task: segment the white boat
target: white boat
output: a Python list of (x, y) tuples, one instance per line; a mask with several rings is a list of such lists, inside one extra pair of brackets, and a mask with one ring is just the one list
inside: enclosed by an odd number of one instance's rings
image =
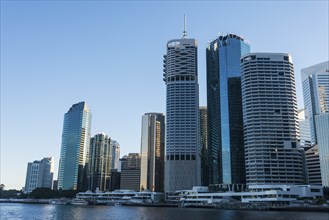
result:
[(88, 205), (88, 201), (80, 199), (73, 199), (71, 202), (72, 205)]
[(67, 205), (69, 203), (67, 199), (52, 199), (48, 202), (51, 204), (58, 205)]

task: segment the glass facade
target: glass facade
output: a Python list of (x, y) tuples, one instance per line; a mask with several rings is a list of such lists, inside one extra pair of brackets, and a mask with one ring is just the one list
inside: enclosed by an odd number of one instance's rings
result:
[(120, 151), (120, 145), (117, 141), (113, 140), (112, 141), (112, 169), (116, 169), (116, 171), (119, 167)]
[(199, 116), (200, 114), (200, 130), (201, 150), (201, 185), (204, 186), (208, 186), (209, 184), (209, 171), (208, 152), (208, 141), (207, 122), (207, 107), (203, 106), (201, 106)]
[(329, 137), (328, 133), (329, 129), (329, 113), (324, 113), (319, 115), (315, 116), (316, 126), (317, 131), (318, 147), (320, 162), (321, 177), (322, 181), (322, 185), (325, 187), (329, 187)]
[(315, 121), (315, 115), (323, 113), (329, 113), (329, 61), (309, 67), (305, 68), (301, 70), (302, 81), (304, 102), (305, 108), (309, 116), (310, 124), (311, 136), (311, 140), (312, 144), (317, 144), (317, 139)]
[(141, 159), (140, 190), (144, 190), (147, 189), (151, 191), (160, 192), (164, 192), (164, 164), (165, 142), (165, 126), (164, 122), (165, 118), (162, 113), (147, 113), (142, 116), (142, 121), (141, 144)]
[(67, 190), (72, 190), (85, 191), (87, 188), (87, 168), (89, 151), (91, 123), (91, 115), (90, 111), (85, 102), (79, 102), (81, 103), (74, 104), (64, 116), (64, 121), (62, 137), (61, 148), (60, 160), (59, 164), (58, 183), (58, 189)]
[(98, 134), (91, 138), (90, 145), (89, 155), (88, 186), (88, 190), (95, 191), (97, 187), (101, 191), (109, 191), (110, 189), (111, 178), (112, 156), (112, 143), (111, 138), (104, 134)]
[(221, 36), (210, 44), (207, 50), (207, 91), (208, 113), (208, 125), (209, 181), (210, 184), (218, 184), (245, 183), (244, 158), (243, 124), (242, 113), (241, 82), (240, 59), (243, 55), (250, 52), (250, 46), (244, 39), (236, 35), (230, 34), (225, 36)]

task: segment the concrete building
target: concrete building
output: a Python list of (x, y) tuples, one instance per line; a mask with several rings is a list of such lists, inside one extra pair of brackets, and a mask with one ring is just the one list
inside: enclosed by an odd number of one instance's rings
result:
[(127, 189), (136, 191), (140, 191), (140, 157), (138, 153), (129, 153), (128, 156), (124, 157), (121, 161), (121, 168), (120, 185), (120, 189)]
[(195, 185), (200, 185), (201, 180), (200, 171), (200, 142), (199, 119), (199, 89), (197, 69), (197, 41), (194, 39), (188, 39), (185, 29), (184, 31), (183, 38), (171, 40), (167, 43), (167, 52), (164, 56), (164, 79), (166, 86), (166, 146), (165, 179), (165, 192), (171, 192), (177, 190), (188, 189)]
[(317, 135), (318, 147), (320, 163), (321, 177), (322, 181), (322, 185), (325, 187), (329, 187), (329, 133), (328, 135), (329, 127), (329, 113), (322, 113), (324, 114), (316, 115), (315, 118)]
[(243, 128), (242, 99), (241, 96), (241, 79), (240, 60), (241, 56), (250, 52), (250, 47), (246, 40), (234, 34), (220, 35), (216, 40), (212, 41), (206, 51), (207, 59), (207, 94), (208, 118), (209, 160), (209, 184), (241, 184), (245, 183), (245, 170)]
[(140, 190), (149, 189), (147, 190), (158, 192), (164, 192), (164, 171), (165, 137), (165, 116), (161, 113), (147, 113), (142, 116), (141, 141), (141, 150), (140, 154), (141, 158)]
[(28, 163), (24, 191), (25, 193), (29, 193), (33, 191), (34, 189), (39, 188), (47, 188), (52, 189), (53, 176), (54, 170), (54, 165), (53, 158), (51, 157), (46, 157), (39, 161), (37, 160)]
[(237, 191), (215, 192), (211, 192), (207, 191), (207, 187), (193, 187), (192, 190), (183, 190), (178, 192), (174, 195), (167, 197), (167, 201), (170, 201), (172, 203), (180, 203), (181, 207), (192, 206), (209, 206), (218, 205), (222, 206), (224, 204), (231, 205), (232, 208), (236, 204), (243, 205), (239, 202), (246, 203), (256, 203), (256, 207), (258, 206), (257, 203), (262, 203), (263, 205), (276, 203), (281, 204), (301, 204), (305, 200), (309, 200), (318, 199), (323, 197), (323, 190), (321, 186), (309, 185), (279, 185), (276, 184), (272, 185), (250, 185), (246, 191), (236, 192)]
[(299, 146), (299, 131), (297, 117), (297, 105), (293, 65), (291, 56), (283, 53), (251, 53), (241, 57), (242, 85), (243, 119), (244, 127), (244, 136), (246, 163), (246, 179), (248, 185), (257, 184), (284, 184), (288, 185), (297, 184), (304, 184), (303, 155), (303, 150)]
[(312, 147), (304, 148), (305, 152), (306, 167), (307, 179), (306, 177), (307, 181), (308, 184), (317, 185), (322, 185), (321, 176), (320, 164), (318, 147), (319, 146), (315, 145)]
[(73, 105), (69, 110), (64, 116), (64, 121), (62, 137), (60, 158), (58, 176), (58, 189), (67, 190), (87, 191), (87, 167), (89, 156), (90, 139), (91, 121), (91, 113), (85, 102), (80, 102)]
[(95, 191), (97, 187), (101, 191), (106, 191), (110, 190), (111, 178), (112, 156), (112, 143), (111, 138), (106, 135), (107, 134), (101, 133), (103, 134), (98, 134), (91, 138), (90, 145), (89, 153), (89, 157), (88, 184), (88, 190)]

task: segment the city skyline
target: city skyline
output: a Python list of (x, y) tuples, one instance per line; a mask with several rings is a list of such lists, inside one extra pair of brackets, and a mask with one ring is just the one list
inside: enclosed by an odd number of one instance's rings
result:
[[(63, 118), (63, 113), (74, 103), (86, 101), (94, 114), (92, 135), (104, 131), (121, 144), (121, 157), (131, 152), (140, 152), (140, 115), (150, 111), (165, 113), (165, 87), (162, 81), (162, 56), (165, 52), (165, 44), (168, 40), (181, 36), (183, 29), (183, 13), (187, 14), (187, 29), (190, 37), (199, 41), (198, 57), (198, 67), (200, 87), (200, 105), (206, 105), (205, 66), (205, 50), (211, 40), (217, 37), (219, 32), (227, 32), (241, 35), (251, 41), (252, 52), (262, 51), (287, 52), (291, 54), (295, 68), (298, 108), (303, 107), (300, 77), (300, 69), (320, 63), (328, 60), (328, 2), (275, 2), (270, 3), (214, 2), (203, 4), (196, 2), (190, 2), (188, 8), (183, 2), (173, 3), (178, 7), (172, 8), (170, 2), (147, 3), (75, 2), (62, 3), (50, 2), (33, 2), (27, 3), (2, 1), (1, 6), (1, 143), (1, 182), (8, 188), (21, 188), (24, 184), (26, 163), (46, 155), (55, 157), (55, 180), (57, 176)], [(219, 22), (229, 17), (227, 12), (235, 8), (242, 18), (249, 18), (254, 22), (243, 24), (243, 19)], [(19, 145), (12, 141), (18, 134), (25, 140), (25, 146)], [(317, 17), (303, 13), (305, 10), (316, 11)], [(227, 7), (224, 13), (215, 14), (217, 8)], [(121, 16), (121, 9), (130, 14), (127, 19)], [(35, 142), (35, 136), (41, 136), (40, 144)], [(307, 44), (315, 35), (316, 42)], [(17, 155), (14, 149), (21, 149), (21, 154)], [(166, 11), (170, 9), (172, 13), (169, 17)], [(252, 10), (259, 11), (253, 16)], [(144, 16), (146, 10), (151, 13)], [(154, 100), (154, 96), (158, 96), (158, 100)], [(261, 20), (266, 15), (268, 19)], [(280, 16), (276, 16), (279, 9)], [(127, 60), (131, 65), (127, 66)]]

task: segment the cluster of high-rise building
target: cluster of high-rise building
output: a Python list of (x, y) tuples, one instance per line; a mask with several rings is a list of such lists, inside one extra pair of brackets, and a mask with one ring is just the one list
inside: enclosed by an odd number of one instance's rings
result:
[(90, 190), (94, 191), (97, 189), (103, 191), (108, 191), (113, 187), (112, 172), (116, 170), (119, 162), (120, 147), (117, 141), (113, 140), (107, 135), (104, 133), (97, 134), (93, 137), (91, 137), (91, 113), (85, 102), (79, 102), (81, 103), (74, 104), (64, 116), (64, 120), (59, 168), (58, 177), (58, 189), (83, 191)]
[(329, 122), (329, 61), (302, 70), (302, 75), (305, 109), (298, 111), (293, 61), (291, 55), (284, 53), (251, 53), (249, 43), (243, 38), (234, 34), (222, 35), (210, 43), (206, 51), (207, 95), (207, 106), (199, 107), (197, 61), (197, 43), (195, 39), (188, 39), (184, 30), (183, 39), (171, 40), (167, 43), (167, 53), (164, 57), (164, 79), (167, 91), (166, 96), (166, 142), (165, 171), (165, 192), (190, 189), (193, 185), (219, 186), (228, 185), (290, 185), (311, 184), (329, 186), (328, 170), (329, 146), (328, 126)]
[[(305, 108), (298, 111), (294, 70), (292, 57), (285, 53), (251, 53), (249, 43), (243, 38), (234, 34), (221, 35), (209, 44), (206, 50), (207, 106), (199, 106), (198, 62), (198, 45), (196, 40), (188, 38), (185, 29), (182, 38), (168, 41), (163, 65), (164, 69), (163, 77), (166, 87), (166, 117), (161, 113), (147, 113), (142, 116), (140, 153), (132, 153), (119, 159), (120, 145), (104, 133), (91, 137), (91, 112), (84, 102), (74, 104), (65, 115), (64, 120), (58, 178), (58, 189), (83, 191), (92, 190), (111, 191), (117, 189), (149, 190), (159, 192), (171, 192), (190, 189), (194, 186), (268, 185), (283, 184), (287, 185), (310, 184), (329, 186), (329, 61), (301, 70)], [(29, 164), (25, 190), (38, 187), (30, 174), (35, 172), (33, 167), (41, 163), (37, 161)]]

